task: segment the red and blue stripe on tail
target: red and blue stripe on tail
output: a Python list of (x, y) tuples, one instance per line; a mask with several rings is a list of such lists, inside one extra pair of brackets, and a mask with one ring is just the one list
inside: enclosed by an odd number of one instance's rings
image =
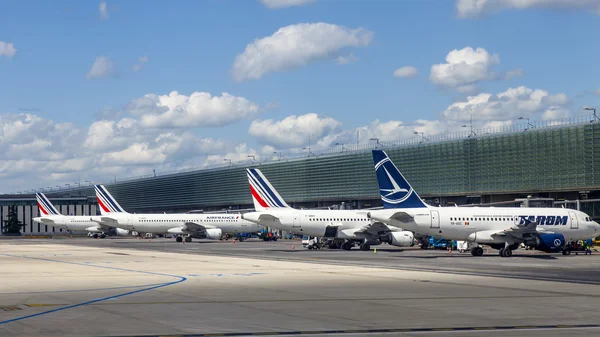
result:
[(95, 189), (98, 202), (102, 215), (108, 214), (121, 213), (127, 213), (112, 196), (106, 189), (103, 185), (95, 185)]
[(291, 208), (283, 199), (266, 178), (259, 169), (249, 168), (247, 172), (250, 188), (256, 211), (264, 210), (270, 208)]

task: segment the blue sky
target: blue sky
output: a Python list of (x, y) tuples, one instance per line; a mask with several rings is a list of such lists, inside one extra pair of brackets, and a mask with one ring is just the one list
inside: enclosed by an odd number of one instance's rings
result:
[[(240, 159), (251, 153), (266, 158), (275, 150), (298, 152), (309, 139), (292, 132), (313, 133), (312, 140), (324, 148), (338, 142), (347, 142), (358, 127), (366, 134), (388, 140), (402, 139), (415, 130), (431, 134), (455, 131), (469, 109), (479, 126), (511, 124), (520, 114), (535, 119), (581, 115), (583, 105), (599, 106), (598, 61), (599, 2), (584, 0), (580, 3), (521, 0), (522, 9), (492, 5), (465, 16), (457, 8), (474, 0), (444, 1), (350, 1), (316, 0), (283, 8), (271, 8), (255, 0), (176, 1), (106, 1), (106, 15), (103, 19), (99, 2), (68, 1), (54, 2), (25, 1), (0, 3), (0, 41), (14, 45), (14, 55), (0, 54), (0, 125), (13, 131), (26, 112), (38, 119), (23, 128), (28, 137), (2, 136), (0, 144), (8, 159), (0, 178), (12, 181), (17, 177), (27, 177), (9, 188), (26, 189), (54, 180), (69, 181), (83, 175), (98, 182), (112, 175), (145, 174), (155, 166), (165, 170), (218, 162), (235, 152)], [(169, 125), (166, 114), (161, 122), (142, 124), (143, 116), (157, 113), (140, 109), (135, 116), (126, 106), (147, 94), (166, 95), (173, 91), (188, 96), (197, 91), (219, 96), (224, 92), (256, 104), (231, 113), (232, 106), (222, 106), (218, 114), (240, 117), (219, 119), (207, 127), (203, 116), (191, 115), (180, 125)], [(301, 36), (304, 23), (325, 23), (306, 37), (292, 42), (279, 39), (275, 53), (262, 50), (245, 59), (245, 67), (280, 65), (254, 79), (235, 81), (234, 62), (254, 40), (267, 38), (286, 26)], [(470, 52), (457, 54), (459, 65), (431, 80), (432, 65), (445, 63), (448, 52), (484, 48), (478, 55), (486, 60), (474, 64)], [(491, 104), (495, 95), (520, 86), (524, 89), (500, 110)], [(86, 77), (98, 57), (104, 57), (112, 64), (111, 71), (101, 71), (95, 80)], [(113, 132), (106, 135), (90, 134), (91, 127), (101, 119), (113, 122)], [(404, 66), (417, 68), (416, 76), (395, 78), (393, 71)], [(114, 125), (124, 118), (133, 118), (136, 126), (124, 131)], [(78, 134), (63, 138), (60, 123), (71, 123)], [(190, 148), (189, 144), (202, 141), (220, 143), (212, 148)], [(171, 143), (158, 142), (155, 136), (170, 134)], [(123, 140), (105, 147), (97, 145), (117, 138), (119, 134)], [(137, 72), (132, 69), (142, 56), (148, 58)], [(71, 159), (73, 169), (55, 167)], [(310, 48), (292, 49), (297, 42), (310, 44)], [(341, 56), (352, 60), (345, 65), (335, 61)], [(272, 120), (270, 124), (256, 124), (252, 132), (253, 121)], [(482, 94), (493, 95), (491, 99), (470, 99)], [(41, 150), (47, 157), (30, 159)], [(333, 36), (318, 31), (329, 26)], [(536, 88), (546, 93), (529, 96)], [(98, 116), (106, 108), (113, 114)], [(259, 126), (273, 126), (263, 133)], [(286, 120), (289, 115), (306, 118)], [(523, 112), (511, 112), (525, 105)]]

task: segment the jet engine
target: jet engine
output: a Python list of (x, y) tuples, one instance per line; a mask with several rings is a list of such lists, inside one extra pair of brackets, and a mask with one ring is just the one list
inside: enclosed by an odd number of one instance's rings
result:
[(398, 232), (390, 232), (387, 236), (383, 237), (381, 241), (387, 243), (391, 245), (402, 247), (410, 246), (414, 245), (414, 236), (412, 232), (408, 231), (400, 231)]
[(533, 247), (537, 250), (543, 251), (548, 253), (559, 252), (563, 250), (565, 246), (566, 242), (564, 235), (560, 234), (537, 234), (527, 239), (526, 239), (524, 243), (529, 246)]
[(121, 229), (122, 228), (117, 228), (116, 231), (116, 235), (121, 236), (125, 236), (129, 235), (129, 230)]
[(206, 238), (208, 239), (217, 240), (221, 238), (222, 234), (222, 230), (219, 228), (215, 228), (213, 229), (206, 229)]
[(100, 233), (104, 231), (98, 227), (94, 226), (92, 227), (90, 227), (86, 228), (86, 231), (96, 233)]

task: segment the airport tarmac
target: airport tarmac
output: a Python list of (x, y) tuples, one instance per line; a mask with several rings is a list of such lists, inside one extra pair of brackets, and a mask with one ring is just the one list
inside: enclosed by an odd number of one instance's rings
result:
[(167, 239), (80, 239), (0, 240), (0, 336), (156, 336), (160, 335), (191, 336), (222, 334), (231, 336), (311, 334), (317, 336), (359, 336), (372, 335), (417, 336), (564, 336), (600, 335), (597, 309), (600, 298), (600, 254), (589, 256), (550, 255), (523, 251), (511, 258), (501, 258), (493, 251), (481, 258), (455, 252), (407, 250), (384, 246), (373, 252), (331, 250), (313, 251), (302, 249), (299, 241), (259, 242), (203, 241), (183, 244)]

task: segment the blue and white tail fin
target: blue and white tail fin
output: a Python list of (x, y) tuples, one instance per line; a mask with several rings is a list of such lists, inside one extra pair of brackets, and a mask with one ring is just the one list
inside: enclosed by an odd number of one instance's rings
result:
[(119, 204), (106, 189), (103, 185), (95, 185), (95, 189), (98, 202), (100, 209), (102, 215), (117, 214), (117, 213), (124, 214), (128, 214), (124, 210)]
[(430, 207), (424, 203), (391, 160), (383, 150), (373, 150), (373, 158), (382, 201), (384, 208), (425, 208)]
[(249, 168), (247, 172), (250, 188), (256, 212), (257, 211), (262, 211), (271, 208), (291, 208), (283, 199), (266, 178), (259, 169)]
[(36, 193), (36, 197), (39, 209), (40, 215), (41, 216), (62, 216), (62, 215), (54, 206), (43, 193)]

